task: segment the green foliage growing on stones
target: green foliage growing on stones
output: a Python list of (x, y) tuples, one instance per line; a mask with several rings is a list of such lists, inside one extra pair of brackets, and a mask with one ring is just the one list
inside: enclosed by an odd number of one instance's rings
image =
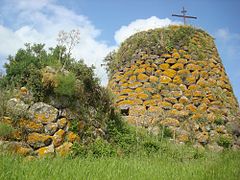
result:
[[(110, 77), (113, 72), (122, 68), (131, 63), (131, 61), (136, 54), (140, 51), (145, 52), (150, 55), (163, 55), (161, 54), (172, 52), (173, 48), (178, 50), (183, 49), (189, 51), (190, 55), (192, 55), (194, 60), (206, 60), (207, 56), (207, 51), (210, 51), (214, 43), (212, 37), (202, 30), (189, 26), (167, 26), (169, 27), (155, 29), (141, 32), (135, 34), (130, 37), (122, 43), (118, 51), (114, 51), (107, 55), (105, 59), (106, 66), (107, 72), (108, 70)], [(196, 39), (201, 42), (198, 44), (196, 41)], [(200, 47), (199, 44), (204, 45)]]

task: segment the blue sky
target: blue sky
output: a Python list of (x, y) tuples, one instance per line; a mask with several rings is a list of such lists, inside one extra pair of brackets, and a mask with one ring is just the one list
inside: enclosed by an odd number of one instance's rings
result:
[(238, 0), (177, 0), (121, 0), (117, 1), (109, 0), (21, 0), (0, 0), (0, 68), (6, 61), (7, 55), (14, 54), (18, 48), (23, 47), (24, 42), (39, 42), (46, 43), (47, 47), (56, 45), (56, 41), (57, 35), (60, 30), (68, 31), (72, 29), (80, 29), (81, 35), (81, 39), (80, 44), (73, 50), (73, 55), (79, 58), (84, 58), (87, 64), (94, 64), (97, 68), (96, 72), (105, 85), (107, 81), (107, 77), (105, 72), (101, 65), (103, 57), (110, 51), (118, 47), (121, 42), (134, 33), (139, 31), (181, 22), (182, 20), (171, 16), (172, 13), (179, 13), (184, 5), (190, 15), (197, 16), (198, 20), (188, 20), (189, 24), (202, 28), (212, 35), (216, 40), (216, 44), (221, 57), (234, 89), (235, 94), (240, 102), (240, 65), (239, 61), (240, 57), (240, 20), (237, 19), (240, 17), (240, 1)]

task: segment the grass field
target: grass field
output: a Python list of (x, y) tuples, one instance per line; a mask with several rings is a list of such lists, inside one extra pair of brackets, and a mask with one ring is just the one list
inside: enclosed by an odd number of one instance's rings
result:
[(102, 180), (111, 179), (167, 179), (199, 179), (236, 180), (240, 179), (240, 152), (227, 151), (219, 153), (203, 152), (201, 153), (180, 147), (174, 150), (176, 151), (155, 153), (151, 155), (143, 155), (133, 154), (126, 157), (107, 157), (97, 158), (89, 157), (85, 158), (81, 157), (72, 158), (53, 158), (29, 160), (21, 157), (2, 154), (0, 156), (0, 179), (3, 180), (16, 179), (23, 180), (28, 179), (32, 180), (36, 179), (39, 180), (46, 179), (44, 180), (87, 179), (104, 179)]

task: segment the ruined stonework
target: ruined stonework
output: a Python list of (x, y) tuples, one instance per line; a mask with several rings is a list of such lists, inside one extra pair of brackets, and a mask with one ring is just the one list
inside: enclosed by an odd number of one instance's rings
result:
[(192, 142), (204, 145), (209, 144), (215, 144), (222, 145), (220, 141), (225, 139), (232, 146), (239, 146), (239, 106), (224, 68), (216, 48), (213, 38), (204, 31), (187, 26), (171, 26), (166, 28), (158, 29), (137, 33), (125, 41), (117, 52), (113, 54), (109, 61), (107, 62), (110, 78), (108, 86), (115, 95), (115, 106), (119, 108), (124, 117), (129, 124), (146, 127), (154, 133), (161, 133), (161, 130), (168, 128), (171, 132), (173, 138), (179, 142)]
[(36, 156), (40, 157), (48, 155), (57, 155), (64, 156), (70, 153), (71, 148), (74, 142), (78, 142), (81, 138), (79, 136), (70, 130), (70, 119), (66, 111), (65, 112), (61, 112), (54, 107), (48, 104), (41, 102), (34, 103), (30, 101), (31, 96), (26, 88), (22, 87), (18, 97), (10, 99), (7, 104), (7, 110), (12, 117), (3, 117), (0, 122), (14, 127), (14, 131), (7, 137), (0, 137), (0, 147), (1, 149), (16, 153), (25, 156)]

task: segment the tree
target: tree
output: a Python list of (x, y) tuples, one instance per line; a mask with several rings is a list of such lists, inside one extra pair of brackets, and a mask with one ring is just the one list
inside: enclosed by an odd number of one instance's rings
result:
[(67, 65), (65, 64), (69, 62), (71, 54), (71, 52), (76, 45), (80, 42), (80, 33), (79, 29), (74, 29), (69, 32), (61, 31), (59, 32), (57, 40), (58, 41), (58, 45), (60, 48), (59, 55), (59, 59), (60, 63), (63, 59), (62, 57), (64, 53), (65, 51), (67, 56), (66, 60), (63, 63), (63, 67), (62, 65), (61, 72), (65, 67)]

